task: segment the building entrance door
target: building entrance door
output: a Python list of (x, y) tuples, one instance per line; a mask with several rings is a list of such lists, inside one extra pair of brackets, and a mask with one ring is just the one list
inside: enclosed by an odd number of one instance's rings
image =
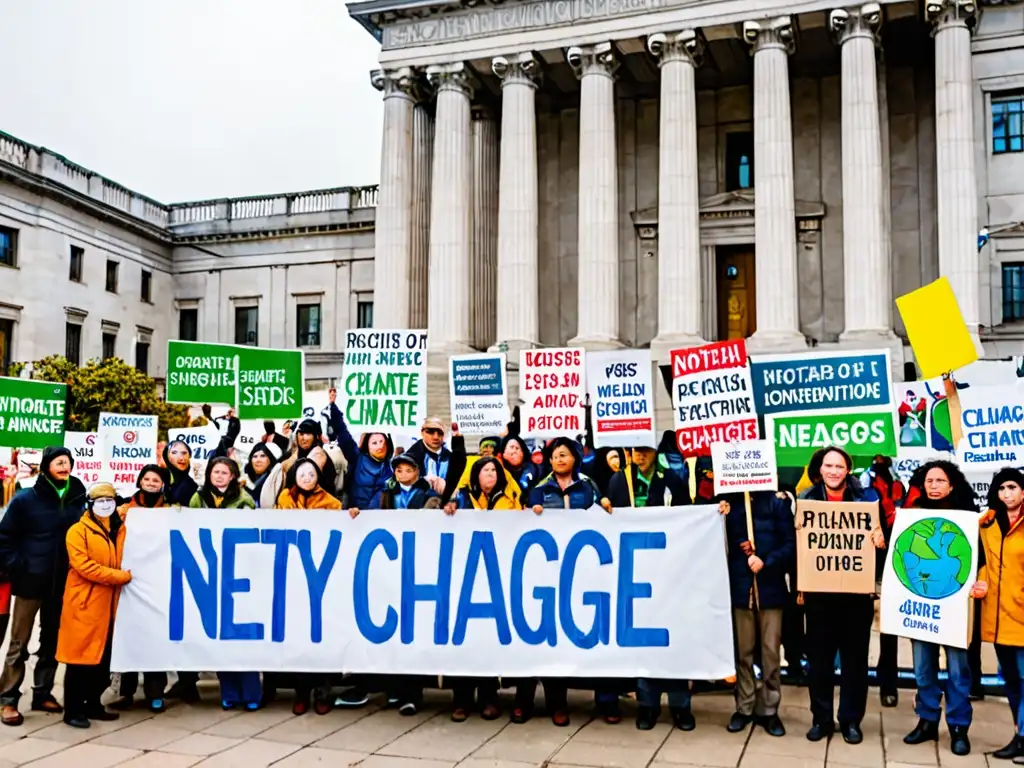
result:
[(716, 253), (717, 271), (718, 338), (722, 340), (747, 338), (756, 331), (756, 285), (754, 252), (752, 244), (742, 246), (719, 246)]

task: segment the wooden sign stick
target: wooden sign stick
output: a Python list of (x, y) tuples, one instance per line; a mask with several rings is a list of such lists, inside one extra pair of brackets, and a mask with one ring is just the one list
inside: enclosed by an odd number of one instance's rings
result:
[(754, 538), (754, 532), (752, 520), (752, 512), (750, 491), (744, 492), (745, 514), (748, 535), (748, 539), (753, 553), (756, 549)]
[(952, 372), (943, 375), (943, 380), (946, 397), (948, 404), (948, 408), (953, 446), (955, 451), (963, 437), (961, 415), (962, 410), (955, 379)]

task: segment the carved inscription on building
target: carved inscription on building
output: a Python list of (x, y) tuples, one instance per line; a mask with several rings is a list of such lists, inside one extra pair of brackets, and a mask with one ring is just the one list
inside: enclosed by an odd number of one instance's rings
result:
[(661, 9), (682, 7), (699, 4), (702, 0), (511, 0), (500, 6), (486, 6), (438, 15), (432, 18), (402, 21), (383, 29), (383, 49), (392, 49), (435, 44), (508, 32), (516, 32), (555, 26), (564, 26), (591, 20), (627, 17)]

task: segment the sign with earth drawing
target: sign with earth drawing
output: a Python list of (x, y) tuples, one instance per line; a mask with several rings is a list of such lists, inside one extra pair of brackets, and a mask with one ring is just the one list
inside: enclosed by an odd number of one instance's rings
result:
[(974, 511), (903, 509), (897, 511), (883, 577), (880, 616), (882, 633), (966, 649), (971, 639), (970, 601), (969, 594), (976, 577), (977, 567), (978, 514)]

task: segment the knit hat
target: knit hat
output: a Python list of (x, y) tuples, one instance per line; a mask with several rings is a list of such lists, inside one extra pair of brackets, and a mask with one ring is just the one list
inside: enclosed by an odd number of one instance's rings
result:
[(88, 500), (93, 501), (103, 498), (117, 499), (117, 495), (115, 487), (110, 482), (98, 482), (91, 485), (88, 490)]
[(418, 469), (420, 465), (416, 459), (408, 453), (403, 453), (393, 458), (391, 462), (392, 469), (396, 468), (401, 464), (408, 464), (417, 468)]
[(316, 437), (320, 437), (322, 434), (322, 429), (320, 423), (312, 419), (304, 419), (299, 424), (296, 430), (297, 433), (301, 433), (310, 434)]

